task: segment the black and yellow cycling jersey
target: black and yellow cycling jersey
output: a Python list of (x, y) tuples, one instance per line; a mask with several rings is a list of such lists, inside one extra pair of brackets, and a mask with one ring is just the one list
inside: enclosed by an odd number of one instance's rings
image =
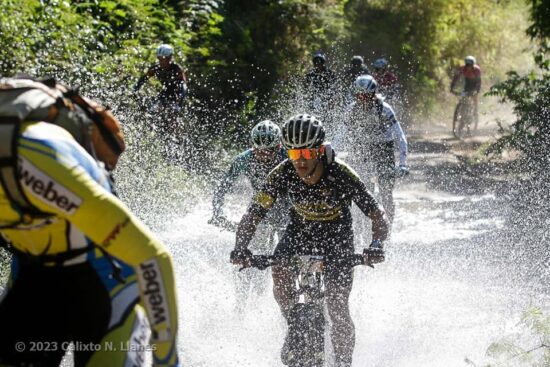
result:
[[(6, 330), (6, 325), (17, 328), (17, 320), (29, 318), (28, 312), (34, 310), (40, 319), (49, 318), (54, 321), (27, 325), (29, 329), (44, 326), (40, 339), (46, 342), (49, 336), (58, 338), (64, 324), (82, 325), (89, 318), (89, 324), (98, 323), (93, 329), (104, 331), (95, 341), (128, 340), (136, 337), (147, 323), (140, 310), (144, 309), (152, 332), (154, 365), (178, 365), (176, 346), (177, 322), (177, 305), (172, 260), (166, 249), (155, 237), (112, 193), (112, 187), (104, 170), (73, 138), (67, 131), (55, 125), (43, 122), (23, 123), (18, 141), (18, 166), (21, 186), (32, 205), (44, 214), (33, 217), (21, 212), (8, 198), (4, 190), (0, 186), (0, 234), (7, 239), (15, 251), (10, 282), (0, 305), (0, 318), (11, 318), (9, 324), (1, 322), (0, 365), (11, 358), (19, 358), (21, 354), (14, 355), (12, 343), (17, 332)], [(83, 365), (139, 365), (139, 358), (119, 349), (118, 354), (102, 350), (86, 357)], [(50, 280), (52, 296), (31, 307), (13, 307), (24, 302), (33, 300), (32, 274)], [(67, 320), (66, 306), (80, 304), (73, 297), (82, 297), (90, 286), (89, 292), (102, 291), (89, 301), (97, 300), (97, 307), (86, 307), (79, 320)], [(99, 312), (106, 309), (108, 317), (99, 321), (88, 312), (95, 309)], [(69, 291), (66, 284), (52, 284), (54, 278), (58, 283), (65, 279), (72, 284), (77, 284), (82, 288)], [(121, 281), (113, 277), (113, 261), (120, 270)], [(46, 297), (48, 288), (45, 284), (40, 293)], [(50, 328), (57, 324), (56, 318), (60, 321), (56, 330)], [(56, 256), (63, 254), (77, 254), (74, 256)]]
[(284, 161), (269, 174), (265, 184), (255, 197), (249, 209), (253, 214), (263, 218), (279, 197), (287, 197), (291, 205), (290, 216), (290, 222), (278, 247), (284, 246), (290, 241), (293, 247), (300, 247), (302, 252), (316, 252), (316, 248), (321, 252), (344, 243), (346, 247), (353, 246), (353, 237), (351, 211), (351, 205), (353, 201), (367, 216), (372, 210), (381, 210), (378, 203), (355, 172), (344, 163), (337, 159), (330, 164), (326, 164), (323, 175), (316, 184), (307, 184), (299, 178), (290, 160)]

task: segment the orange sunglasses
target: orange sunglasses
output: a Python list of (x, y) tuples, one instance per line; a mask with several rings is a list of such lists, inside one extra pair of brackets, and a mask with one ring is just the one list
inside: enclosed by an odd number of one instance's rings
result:
[(287, 150), (288, 155), (289, 159), (294, 160), (294, 161), (299, 160), (301, 156), (302, 157), (306, 160), (316, 159), (320, 157), (324, 150), (322, 146), (321, 148), (301, 149), (291, 149)]

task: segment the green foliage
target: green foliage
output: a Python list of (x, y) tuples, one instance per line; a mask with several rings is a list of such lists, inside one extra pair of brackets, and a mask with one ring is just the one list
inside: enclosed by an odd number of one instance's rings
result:
[(549, 166), (548, 151), (550, 147), (550, 60), (548, 56), (548, 40), (550, 36), (550, 7), (547, 2), (534, 0), (531, 3), (531, 16), (532, 24), (526, 32), (539, 43), (539, 47), (533, 56), (538, 69), (522, 75), (515, 71), (509, 71), (507, 80), (492, 87), (489, 94), (499, 96), (503, 102), (509, 101), (513, 104), (517, 119), (509, 130), (490, 148), (489, 153), (499, 153), (506, 149), (513, 149), (521, 152), (526, 163), (525, 169), (540, 172), (540, 166)]
[(517, 333), (506, 337), (497, 342), (491, 344), (487, 350), (487, 355), (493, 362), (484, 366), (487, 367), (525, 366), (536, 367), (542, 367), (550, 365), (550, 315), (544, 313), (540, 308), (532, 306), (524, 314), (519, 325), (522, 330)]
[[(182, 63), (188, 74), (193, 105), (199, 113), (217, 116), (210, 126), (241, 135), (256, 120), (276, 114), (274, 101), (282, 93), (276, 87), (282, 83), (291, 89), (289, 81), (303, 73), (313, 52), (321, 48), (329, 53), (331, 63), (338, 68), (347, 63), (351, 54), (361, 54), (370, 59), (382, 55), (390, 57), (406, 86), (414, 85), (414, 96), (421, 113), (433, 106), (441, 89), (446, 89), (449, 74), (465, 54), (475, 54), (489, 77), (499, 77), (503, 68), (511, 68), (524, 41), (516, 30), (526, 28), (526, 7), (522, 0), (450, 0), (283, 0), (277, 1), (205, 0), (3, 0), (0, 7), (0, 75), (9, 75), (24, 72), (36, 75), (51, 74), (115, 103), (128, 92), (128, 88), (155, 58), (154, 47), (161, 42), (175, 45), (177, 62)], [(533, 32), (544, 32), (543, 28), (533, 28)]]
[(441, 99), (441, 90), (448, 89), (449, 77), (466, 55), (475, 55), (483, 70), (485, 80), (494, 80), (503, 76), (503, 72), (519, 61), (517, 56), (527, 44), (526, 39), (518, 35), (517, 29), (526, 29), (526, 6), (521, 0), (497, 1), (446, 0), (375, 0), (371, 1), (349, 0), (346, 7), (351, 47), (355, 52), (368, 56), (373, 59), (383, 56), (388, 57), (400, 74), (405, 84), (414, 87), (413, 97), (421, 112), (429, 111), (435, 102)]

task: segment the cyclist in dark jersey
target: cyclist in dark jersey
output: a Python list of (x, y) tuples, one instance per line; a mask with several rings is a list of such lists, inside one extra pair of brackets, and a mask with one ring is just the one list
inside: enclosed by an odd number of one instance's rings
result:
[(369, 71), (367, 67), (364, 63), (363, 57), (358, 55), (353, 56), (349, 67), (344, 72), (343, 80), (344, 82), (344, 87), (347, 88), (352, 87), (356, 79), (360, 76), (369, 74)]
[[(351, 207), (353, 201), (373, 222), (373, 240), (371, 246), (363, 251), (366, 263), (372, 264), (384, 261), (384, 253), (382, 242), (387, 238), (388, 224), (384, 210), (376, 201), (355, 172), (342, 162), (336, 159), (330, 145), (324, 143), (325, 132), (321, 122), (311, 115), (303, 114), (294, 116), (287, 121), (282, 132), (283, 143), (290, 156), (270, 173), (263, 188), (258, 192), (239, 224), (235, 248), (231, 254), (231, 262), (247, 266), (251, 255), (248, 245), (259, 223), (280, 198), (287, 197), (291, 204), (290, 221), (280, 242), (275, 250), (275, 255), (312, 254), (325, 255), (333, 259), (354, 253)], [(325, 274), (326, 290), (325, 297), (332, 325), (331, 336), (337, 367), (351, 367), (355, 336), (353, 321), (350, 316), (348, 301), (352, 285), (352, 268), (335, 267), (329, 260)], [(273, 266), (274, 293), (283, 315), (287, 320), (293, 294), (292, 273), (288, 268), (281, 266)]]
[(157, 53), (158, 63), (153, 64), (142, 77), (140, 77), (135, 86), (133, 91), (137, 92), (150, 77), (156, 77), (162, 84), (162, 89), (158, 97), (158, 101), (164, 106), (172, 105), (176, 106), (180, 106), (186, 95), (187, 91), (187, 80), (183, 69), (173, 61), (173, 49), (170, 45), (162, 44), (157, 49)]
[(312, 62), (314, 67), (305, 76), (303, 82), (304, 95), (308, 109), (322, 115), (330, 111), (336, 104), (336, 94), (337, 76), (327, 65), (326, 57), (322, 52), (318, 52), (313, 55)]

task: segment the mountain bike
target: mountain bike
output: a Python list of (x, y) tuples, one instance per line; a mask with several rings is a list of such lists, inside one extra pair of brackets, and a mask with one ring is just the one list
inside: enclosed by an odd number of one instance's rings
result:
[[(461, 139), (464, 134), (464, 129), (466, 128), (468, 136), (471, 132), (471, 125), (476, 121), (475, 110), (475, 104), (474, 95), (470, 93), (464, 92), (459, 93), (461, 94), (456, 94), (460, 97), (453, 116), (453, 123), (452, 130), (454, 135), (457, 139)], [(475, 125), (474, 129), (478, 127)]]
[(279, 265), (287, 267), (292, 271), (294, 282), (294, 297), (288, 319), (288, 335), (280, 357), (284, 364), (290, 367), (325, 367), (325, 328), (326, 322), (324, 312), (324, 293), (325, 289), (324, 274), (326, 263), (333, 265), (345, 267), (351, 267), (359, 265), (365, 265), (363, 255), (354, 254), (349, 256), (340, 258), (327, 258), (323, 256), (307, 255), (296, 255), (289, 257), (279, 257), (264, 255), (256, 255), (251, 257), (249, 266), (262, 270), (274, 265)]

